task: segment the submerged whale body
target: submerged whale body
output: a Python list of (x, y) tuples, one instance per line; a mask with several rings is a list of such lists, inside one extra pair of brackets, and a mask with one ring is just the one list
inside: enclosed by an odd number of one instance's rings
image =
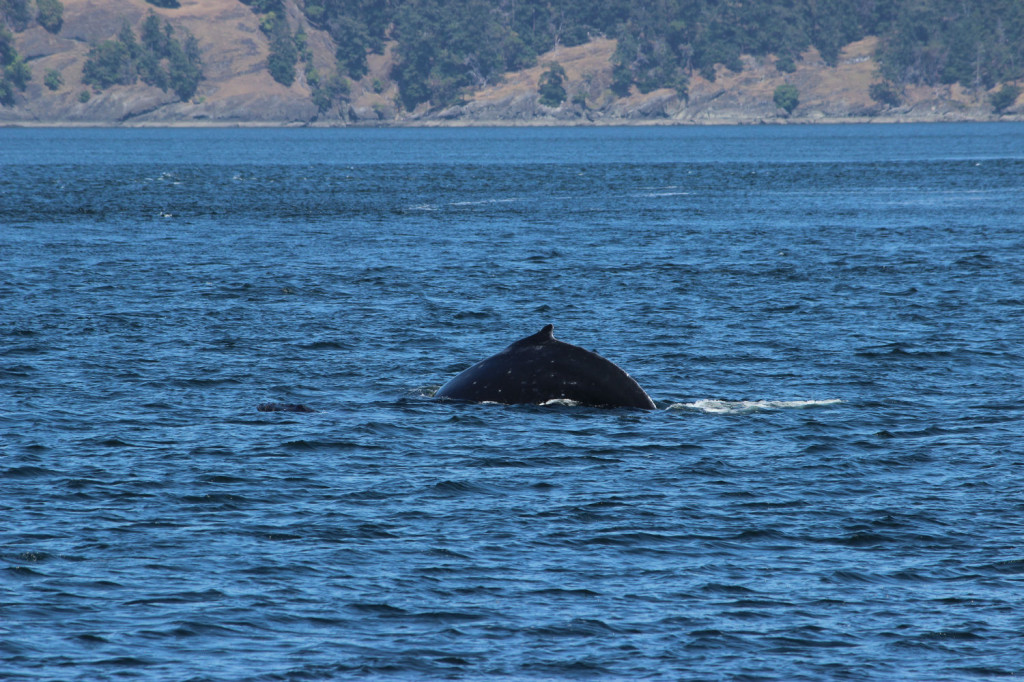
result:
[(539, 332), (514, 343), (498, 353), (468, 368), (443, 385), (434, 397), (475, 402), (493, 402), (507, 404), (541, 404), (554, 400), (568, 400), (586, 406), (616, 408), (657, 409), (652, 400), (633, 378), (609, 360), (583, 348), (556, 340), (553, 336), (553, 325), (548, 324)]
[(257, 405), (257, 411), (264, 412), (284, 412), (313, 413), (317, 411), (303, 404), (291, 403), (267, 402)]

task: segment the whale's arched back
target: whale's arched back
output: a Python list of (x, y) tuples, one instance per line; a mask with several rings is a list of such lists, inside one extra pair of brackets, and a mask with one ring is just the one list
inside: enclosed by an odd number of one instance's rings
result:
[(586, 349), (557, 340), (553, 335), (553, 325), (549, 324), (536, 333), (517, 341), (498, 353), (473, 365), (450, 380), (437, 391), (434, 397), (475, 402), (492, 402), (508, 404), (540, 404), (553, 400), (566, 399), (586, 406), (655, 409), (656, 405), (634, 379), (612, 362)]

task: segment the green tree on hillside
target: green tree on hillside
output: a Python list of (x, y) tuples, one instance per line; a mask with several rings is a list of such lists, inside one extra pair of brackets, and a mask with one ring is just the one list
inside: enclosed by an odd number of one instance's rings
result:
[(253, 12), (259, 15), (264, 15), (273, 13), (283, 17), (284, 11), (284, 7), (281, 0), (239, 0), (244, 4), (250, 6)]
[(14, 106), (16, 91), (24, 91), (31, 76), (31, 73), (15, 48), (13, 34), (0, 24), (0, 106)]
[(270, 52), (268, 56), (268, 69), (274, 80), (286, 86), (290, 86), (294, 82), (296, 75), (296, 66), (298, 59), (298, 52), (295, 45), (295, 41), (288, 27), (287, 21), (283, 20), (274, 21), (270, 36)]
[(14, 106), (16, 99), (16, 93), (24, 91), (31, 78), (31, 71), (15, 47), (14, 36), (3, 24), (4, 20), (14, 25), (27, 21), (27, 4), (20, 2), (13, 2), (9, 0), (0, 0), (0, 106)]
[(159, 18), (151, 11), (144, 20), (141, 28), (140, 39), (147, 50), (155, 55), (162, 55), (166, 54), (170, 47), (170, 43), (172, 36), (172, 32), (168, 31), (165, 27), (169, 27), (169, 23), (162, 24)]
[(259, 16), (260, 30), (266, 35), (269, 42), (269, 53), (267, 61), (267, 69), (273, 79), (284, 86), (291, 86), (296, 77), (296, 66), (302, 53), (299, 48), (298, 43), (302, 42), (305, 34), (301, 31), (293, 36), (284, 6), (281, 0), (240, 0), (247, 5)]
[(877, 102), (890, 107), (897, 107), (901, 102), (901, 97), (899, 92), (893, 84), (887, 81), (873, 83), (869, 88), (869, 96)]
[(130, 46), (123, 43), (119, 40), (105, 40), (92, 47), (83, 66), (83, 72), (82, 81), (98, 90), (102, 90), (118, 84), (127, 85), (135, 82), (137, 75), (137, 66), (132, 57)]
[(387, 32), (394, 19), (397, 8), (402, 3), (397, 0), (306, 0), (303, 9), (306, 16), (314, 26), (328, 31), (342, 50), (345, 36), (350, 36), (367, 49), (376, 52), (382, 51)]
[(990, 96), (990, 101), (993, 106), (995, 113), (1001, 114), (1008, 108), (1014, 104), (1021, 93), (1021, 88), (1015, 85), (1009, 84), (1004, 84), (1001, 89)]
[(15, 93), (26, 89), (28, 82), (31, 78), (31, 72), (20, 56), (16, 56), (13, 60), (4, 66), (2, 76), (0, 76), (0, 105), (12, 107), (15, 103)]
[(36, 18), (39, 24), (47, 31), (54, 34), (59, 33), (63, 23), (63, 14), (64, 6), (60, 0), (36, 0), (37, 12)]
[(567, 95), (563, 83), (566, 77), (564, 68), (559, 63), (550, 63), (546, 71), (541, 75), (538, 89), (541, 104), (548, 107), (559, 107), (565, 100)]
[(317, 75), (309, 80), (313, 90), (313, 100), (321, 114), (328, 112), (336, 104), (340, 106), (347, 102), (351, 91), (351, 85), (348, 79), (340, 73), (336, 71), (328, 77), (322, 79)]
[(7, 23), (16, 31), (23, 31), (28, 25), (31, 20), (31, 16), (29, 0), (0, 0), (0, 19), (6, 19)]
[(201, 59), (198, 41), (191, 33), (186, 32), (185, 43), (173, 42), (168, 55), (168, 72), (169, 86), (182, 101), (187, 101), (193, 97), (202, 78)]
[(479, 0), (470, 0), (464, 5), (453, 0), (425, 0), (420, 4), (407, 3), (396, 13), (394, 34), (400, 42), (396, 50), (397, 59), (392, 75), (399, 84), (404, 104), (410, 109), (425, 101), (441, 106), (455, 101), (464, 89), (496, 83), (505, 71), (522, 68), (534, 63), (522, 40), (508, 29), (506, 16), (496, 10), (494, 4)]
[(44, 77), (44, 83), (47, 88), (52, 91), (58, 90), (63, 84), (63, 78), (59, 71), (52, 69), (48, 69)]
[(140, 43), (131, 27), (125, 22), (116, 39), (103, 41), (92, 47), (83, 66), (83, 82), (100, 90), (119, 84), (130, 85), (139, 80), (165, 90), (172, 89), (182, 102), (193, 96), (202, 77), (202, 66), (198, 42), (190, 32), (184, 31), (184, 44), (177, 39), (169, 22), (161, 23), (151, 11), (142, 24)]
[(331, 24), (331, 34), (337, 45), (336, 58), (339, 69), (356, 79), (363, 77), (368, 71), (367, 55), (374, 45), (366, 25), (360, 21), (347, 17), (339, 17)]
[(958, 0), (905, 0), (899, 2), (891, 28), (883, 33), (879, 56), (884, 76), (895, 83), (936, 85), (942, 83), (958, 83), (974, 89), (989, 89), (997, 83), (1020, 78), (1024, 69), (1024, 4), (1018, 0), (991, 0), (969, 3)]
[(791, 84), (781, 84), (774, 90), (773, 100), (776, 105), (786, 111), (787, 115), (791, 115), (793, 111), (799, 104), (799, 93), (797, 88)]

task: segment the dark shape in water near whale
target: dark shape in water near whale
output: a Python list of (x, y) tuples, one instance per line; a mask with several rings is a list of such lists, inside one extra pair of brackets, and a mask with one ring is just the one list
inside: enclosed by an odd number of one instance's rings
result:
[(553, 325), (548, 324), (539, 332), (514, 343), (498, 353), (468, 368), (443, 385), (434, 397), (475, 402), (491, 402), (507, 404), (541, 404), (554, 400), (567, 400), (586, 406), (616, 408), (656, 409), (654, 402), (632, 377), (609, 360), (583, 348), (556, 340), (553, 336)]
[(317, 410), (303, 404), (293, 403), (288, 403), (268, 402), (266, 403), (261, 403), (257, 405), (257, 411), (264, 412), (284, 412), (313, 413)]

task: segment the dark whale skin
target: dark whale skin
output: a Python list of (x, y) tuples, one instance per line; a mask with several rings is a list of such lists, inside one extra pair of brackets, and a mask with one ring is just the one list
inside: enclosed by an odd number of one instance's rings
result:
[(548, 324), (539, 332), (514, 343), (498, 353), (468, 368), (443, 385), (435, 394), (436, 398), (475, 402), (491, 402), (507, 404), (542, 404), (552, 400), (566, 399), (585, 406), (612, 408), (656, 409), (656, 405), (636, 381), (614, 363), (586, 349), (553, 338), (553, 325)]

